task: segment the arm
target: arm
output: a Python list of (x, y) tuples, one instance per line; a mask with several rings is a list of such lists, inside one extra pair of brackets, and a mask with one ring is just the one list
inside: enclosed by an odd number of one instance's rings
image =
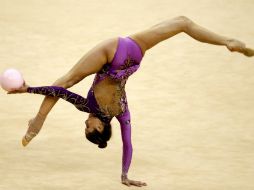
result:
[(126, 177), (131, 163), (132, 158), (132, 154), (133, 148), (132, 150), (131, 135), (131, 131), (130, 114), (128, 110), (119, 116), (117, 116), (117, 118), (120, 124), (121, 129), (121, 133), (123, 146), (122, 163), (122, 175), (126, 175)]
[(27, 90), (28, 93), (31, 93), (44, 95), (52, 97), (56, 97), (61, 98), (69, 102), (75, 106), (75, 107), (81, 111), (82, 111), (90, 113), (90, 108), (89, 110), (87, 99), (86, 99), (79, 95), (74, 93), (67, 90), (62, 87), (52, 86), (45, 86), (41, 87), (28, 87)]
[(123, 145), (122, 164), (122, 173), (121, 177), (122, 183), (128, 186), (134, 185), (135, 186), (144, 186), (147, 184), (139, 181), (129, 180), (127, 175), (131, 162), (132, 158), (132, 154), (133, 148), (132, 150), (131, 135), (131, 122), (130, 113), (128, 109), (124, 112), (124, 113), (119, 116), (117, 116), (117, 118), (120, 124), (121, 128), (122, 141)]
[(180, 16), (178, 17), (164, 21), (144, 31), (135, 34), (131, 36), (138, 41), (143, 50), (147, 50), (151, 48), (160, 42), (170, 38), (178, 34), (183, 32), (196, 40), (201, 42), (206, 43), (225, 46), (231, 51), (236, 51), (242, 53), (247, 56), (254, 56), (254, 50), (249, 48), (245, 48), (245, 44), (235, 39), (219, 35), (197, 24), (188, 18), (184, 16)]

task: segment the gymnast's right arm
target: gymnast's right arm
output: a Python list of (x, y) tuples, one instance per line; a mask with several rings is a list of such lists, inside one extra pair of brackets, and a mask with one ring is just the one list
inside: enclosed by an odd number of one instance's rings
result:
[(86, 98), (83, 98), (83, 97), (79, 95), (74, 93), (67, 90), (62, 87), (54, 86), (43, 86), (41, 87), (27, 87), (27, 92), (30, 93), (39, 94), (48, 96), (52, 97), (56, 97), (61, 98), (69, 102), (74, 105), (77, 109), (81, 111), (90, 113), (91, 112), (88, 104), (89, 104)]

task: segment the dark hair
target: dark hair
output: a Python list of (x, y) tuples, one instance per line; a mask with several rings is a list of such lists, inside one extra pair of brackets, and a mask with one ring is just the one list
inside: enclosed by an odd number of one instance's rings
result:
[(112, 132), (111, 128), (112, 128), (110, 123), (104, 123), (103, 121), (104, 128), (102, 132), (99, 132), (99, 131), (95, 129), (93, 132), (89, 133), (86, 134), (86, 138), (91, 142), (95, 144), (98, 144), (98, 147), (101, 148), (105, 148), (107, 145), (107, 141), (111, 138)]

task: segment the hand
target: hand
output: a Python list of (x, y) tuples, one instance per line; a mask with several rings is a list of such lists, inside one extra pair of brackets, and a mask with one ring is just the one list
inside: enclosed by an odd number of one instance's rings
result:
[(129, 186), (133, 186), (131, 185), (139, 187), (146, 186), (147, 186), (147, 184), (143, 182), (139, 181), (132, 180), (128, 179), (127, 175), (123, 175), (121, 176), (122, 184)]
[(7, 94), (14, 94), (19, 93), (23, 93), (27, 92), (28, 87), (29, 87), (25, 82), (25, 80), (22, 86), (22, 87), (15, 89), (10, 90), (12, 91), (7, 92)]

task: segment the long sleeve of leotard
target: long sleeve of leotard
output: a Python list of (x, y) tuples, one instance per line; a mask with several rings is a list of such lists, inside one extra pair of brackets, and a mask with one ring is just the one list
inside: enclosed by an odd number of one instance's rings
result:
[(27, 92), (30, 93), (39, 94), (48, 96), (61, 98), (69, 102), (74, 105), (77, 109), (81, 111), (90, 113), (90, 110), (88, 106), (88, 102), (87, 99), (79, 95), (69, 91), (61, 87), (53, 86), (44, 86), (40, 87), (28, 87)]
[(130, 113), (128, 109), (126, 109), (126, 111), (122, 114), (121, 115), (116, 117), (117, 118), (119, 122), (121, 127), (121, 131), (123, 146), (122, 163), (122, 174), (127, 174), (131, 163), (132, 158), (132, 154), (133, 148), (132, 150), (131, 135), (131, 122)]

